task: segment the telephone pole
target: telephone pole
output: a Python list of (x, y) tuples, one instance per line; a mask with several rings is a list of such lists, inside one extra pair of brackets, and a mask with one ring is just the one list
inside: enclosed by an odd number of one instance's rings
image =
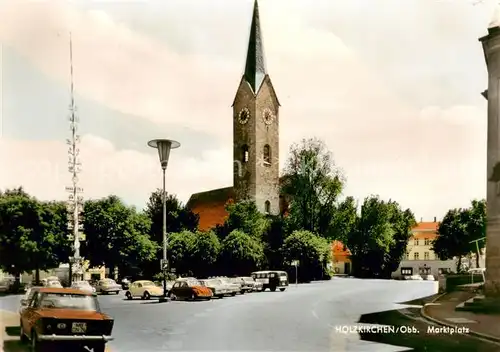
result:
[(83, 259), (80, 255), (80, 241), (85, 240), (84, 234), (79, 232), (84, 229), (80, 222), (83, 209), (83, 198), (81, 195), (84, 189), (78, 186), (79, 179), (78, 175), (81, 171), (81, 163), (79, 157), (79, 151), (80, 137), (78, 134), (78, 125), (79, 119), (76, 114), (76, 107), (74, 97), (73, 62), (72, 41), (72, 37), (70, 32), (69, 43), (70, 67), (70, 76), (71, 80), (70, 87), (71, 99), (69, 108), (71, 112), (69, 116), (71, 137), (65, 141), (68, 146), (68, 170), (71, 175), (72, 185), (65, 188), (69, 194), (67, 203), (68, 217), (68, 230), (73, 233), (68, 235), (68, 240), (73, 241), (74, 255), (70, 259), (71, 270), (70, 281), (83, 279)]

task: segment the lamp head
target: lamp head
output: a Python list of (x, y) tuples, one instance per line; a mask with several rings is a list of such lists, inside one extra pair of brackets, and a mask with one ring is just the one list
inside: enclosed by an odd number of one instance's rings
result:
[(168, 139), (156, 139), (148, 142), (149, 146), (157, 149), (162, 169), (165, 170), (168, 164), (170, 152), (171, 150), (180, 147), (180, 143), (176, 141)]

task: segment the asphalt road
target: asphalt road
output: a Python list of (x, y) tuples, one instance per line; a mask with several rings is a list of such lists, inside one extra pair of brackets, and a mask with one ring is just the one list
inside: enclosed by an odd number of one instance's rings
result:
[[(397, 302), (405, 302), (436, 293), (436, 283), (423, 281), (391, 281), (377, 280), (335, 279), (330, 281), (291, 286), (284, 292), (274, 292), (254, 293), (209, 301), (156, 303), (158, 301), (124, 300), (123, 294), (116, 296), (100, 296), (101, 308), (115, 318), (114, 340), (109, 347), (112, 352), (199, 351), (382, 351), (437, 350), (415, 347), (421, 341), (424, 347), (433, 337), (422, 334), (406, 334), (400, 344), (396, 333), (390, 340), (382, 338), (384, 334), (363, 334), (363, 340), (357, 331), (342, 333), (339, 329), (354, 330), (354, 326), (363, 326), (358, 323), (362, 316), (371, 316), (375, 313), (405, 308)], [(16, 311), (20, 297), (11, 296), (0, 298), (0, 309)], [(477, 344), (477, 351), (490, 351)], [(408, 320), (396, 324), (413, 324)], [(440, 339), (446, 346), (447, 336)], [(448, 339), (456, 342), (456, 335)], [(10, 350), (5, 347), (5, 352), (15, 352)], [(379, 323), (372, 320), (368, 323)]]

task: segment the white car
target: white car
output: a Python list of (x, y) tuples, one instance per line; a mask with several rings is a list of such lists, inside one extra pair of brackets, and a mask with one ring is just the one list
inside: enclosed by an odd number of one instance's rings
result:
[(126, 298), (130, 300), (138, 297), (142, 299), (148, 300), (152, 297), (159, 297), (163, 296), (163, 287), (157, 286), (154, 282), (147, 280), (141, 280), (133, 282), (129, 286), (129, 288), (125, 294)]
[(411, 281), (412, 280), (422, 281), (423, 279), (421, 275), (412, 275), (411, 277)]
[(74, 288), (85, 292), (94, 293), (96, 292), (96, 289), (90, 285), (91, 284), (87, 281), (76, 281), (72, 283), (71, 288)]
[(435, 281), (435, 277), (432, 275), (426, 275), (424, 278), (425, 280), (430, 281)]
[(211, 289), (214, 297), (222, 298), (226, 295), (232, 293), (231, 289), (226, 285), (225, 285), (221, 279), (207, 279), (205, 280), (200, 280), (201, 283), (206, 287)]
[(223, 284), (229, 291), (230, 292), (229, 294), (233, 296), (241, 292), (241, 285), (232, 281), (232, 280), (226, 277), (223, 277), (219, 278)]
[(45, 286), (45, 287), (52, 288), (63, 288), (62, 284), (57, 280), (58, 281), (54, 280), (50, 280), (52, 281), (47, 281), (46, 285)]
[(113, 293), (117, 294), (121, 291), (122, 287), (115, 282), (115, 280), (108, 278), (101, 280), (97, 283), (96, 292), (98, 292), (102, 294), (106, 294)]

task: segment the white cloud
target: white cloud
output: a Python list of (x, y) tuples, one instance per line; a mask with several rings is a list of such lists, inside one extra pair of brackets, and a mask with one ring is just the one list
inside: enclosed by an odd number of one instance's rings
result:
[[(283, 2), (263, 1), (260, 5), (268, 67), (281, 103), (281, 160), (283, 164), (289, 144), (303, 137), (317, 136), (325, 140), (348, 177), (347, 193), (360, 198), (372, 193), (396, 199), (422, 216), (441, 216), (450, 207), (467, 205), (470, 198), (485, 196), (485, 105), (432, 107), (420, 106), (394, 88), (386, 78), (384, 68), (391, 59), (376, 55), (383, 68), (376, 67), (351, 49), (349, 44), (331, 32), (312, 27), (292, 5), (283, 16)], [(200, 158), (180, 160), (173, 154), (168, 173), (168, 188), (186, 201), (190, 193), (231, 184), (231, 104), (241, 73), (248, 30), (218, 31), (227, 34), (214, 37), (200, 35), (211, 30), (192, 23), (187, 27), (178, 19), (170, 19), (169, 28), (185, 28), (178, 35), (199, 34), (201, 39), (227, 43), (228, 57), (210, 57), (204, 53), (182, 54), (164, 43), (134, 31), (101, 10), (82, 12), (66, 2), (31, 3), (11, 2), (0, 14), (0, 41), (14, 47), (47, 75), (61, 82), (68, 81), (68, 61), (66, 33), (72, 29), (74, 41), (76, 87), (79, 93), (111, 108), (157, 122), (175, 123), (212, 134), (227, 142), (227, 149), (215, 150), (210, 146), (200, 146)], [(129, 150), (114, 150), (113, 143), (94, 136), (85, 136), (81, 147), (83, 164), (82, 183), (89, 198), (115, 193), (127, 199), (145, 199), (149, 191), (162, 184), (156, 153), (144, 154)], [(0, 163), (13, 166), (0, 172), (0, 187), (22, 184), (31, 192), (43, 198), (62, 197), (70, 176), (66, 171), (66, 148), (62, 143), (3, 140)], [(394, 46), (401, 43), (383, 39), (388, 53), (395, 52)], [(239, 20), (220, 18), (221, 28)], [(209, 44), (192, 41), (193, 52)], [(451, 29), (443, 32), (447, 39), (454, 34)], [(434, 88), (423, 85), (418, 89), (423, 92)], [(229, 59), (236, 51), (240, 54), (238, 60)], [(165, 30), (161, 21), (156, 24), (159, 31)], [(247, 16), (238, 28), (246, 28)], [(463, 44), (457, 36), (457, 51)], [(196, 144), (196, 139), (180, 142)]]
[[(98, 198), (111, 194), (121, 195), (126, 194), (128, 200), (146, 200), (152, 190), (161, 187), (161, 169), (156, 151), (152, 150), (150, 155), (131, 150), (116, 150), (110, 142), (99, 137), (91, 135), (84, 135), (80, 143), (82, 170), (79, 176), (79, 185), (84, 188), (84, 198)], [(71, 175), (68, 170), (68, 155), (66, 145), (60, 142), (31, 142), (0, 139), (0, 165), (9, 165), (0, 172), (0, 183), (5, 189), (22, 185), (30, 193), (42, 199), (66, 199), (65, 186), (71, 186)], [(208, 150), (201, 155), (203, 162), (190, 158), (178, 158), (172, 150), (166, 178), (167, 191), (177, 193), (181, 199), (185, 200), (194, 192), (200, 191), (200, 187), (214, 188), (221, 184), (230, 184), (231, 178), (230, 153)], [(220, 164), (227, 165), (221, 173)]]

